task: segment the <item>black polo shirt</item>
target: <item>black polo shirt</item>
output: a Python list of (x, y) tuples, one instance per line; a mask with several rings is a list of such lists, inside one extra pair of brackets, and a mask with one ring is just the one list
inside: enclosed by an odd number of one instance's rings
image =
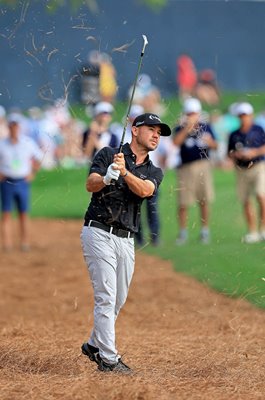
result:
[[(115, 184), (106, 186), (100, 191), (92, 194), (91, 200), (85, 215), (85, 221), (95, 220), (105, 224), (113, 226), (133, 232), (137, 232), (139, 227), (141, 205), (144, 199), (138, 196), (131, 191), (123, 178), (119, 177)], [(136, 165), (136, 156), (132, 151), (128, 143), (123, 146), (123, 151), (126, 165), (126, 169), (138, 177), (144, 180), (149, 180), (153, 182), (155, 186), (155, 191), (157, 190), (163, 178), (163, 174), (161, 169), (154, 166), (148, 155), (145, 160), (141, 165)], [(109, 165), (113, 162), (114, 153), (118, 153), (118, 148), (103, 147), (96, 155), (92, 163), (89, 173), (97, 173), (105, 177)]]

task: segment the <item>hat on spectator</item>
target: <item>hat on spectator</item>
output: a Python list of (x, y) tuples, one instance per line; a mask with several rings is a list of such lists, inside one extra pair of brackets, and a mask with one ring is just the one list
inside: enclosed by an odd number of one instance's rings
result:
[(141, 105), (137, 104), (133, 104), (131, 107), (130, 114), (129, 112), (129, 117), (133, 119), (137, 117), (137, 116), (142, 114), (144, 113), (144, 109)]
[(156, 114), (150, 113), (146, 113), (136, 117), (133, 122), (132, 126), (134, 126), (138, 127), (146, 125), (147, 126), (160, 126), (161, 130), (161, 136), (170, 136), (171, 134), (171, 130), (169, 126), (161, 121), (161, 120)]
[(21, 117), (20, 115), (15, 113), (12, 113), (8, 115), (7, 120), (8, 124), (20, 124), (21, 122)]
[(246, 102), (241, 102), (243, 103), (238, 103), (238, 104), (235, 111), (237, 116), (244, 115), (252, 115), (254, 111), (253, 108), (251, 104)]
[(195, 98), (189, 98), (185, 100), (183, 106), (183, 111), (185, 114), (194, 113), (199, 113), (202, 109), (201, 104), (199, 100)]
[(94, 108), (94, 116), (96, 116), (100, 114), (105, 113), (112, 114), (114, 110), (114, 109), (111, 103), (105, 102), (100, 102), (96, 104)]

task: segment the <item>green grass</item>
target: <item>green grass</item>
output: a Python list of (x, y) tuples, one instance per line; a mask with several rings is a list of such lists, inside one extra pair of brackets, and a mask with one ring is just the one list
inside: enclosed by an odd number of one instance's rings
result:
[[(208, 245), (202, 245), (198, 243), (199, 229), (199, 216), (197, 207), (191, 207), (189, 211), (189, 227), (190, 239), (188, 244), (184, 246), (176, 246), (175, 242), (177, 234), (176, 205), (176, 191), (177, 185), (175, 171), (168, 171), (161, 186), (159, 204), (161, 223), (161, 236), (162, 244), (157, 248), (148, 246), (144, 249), (147, 253), (155, 255), (163, 259), (172, 261), (173, 265), (176, 270), (192, 276), (223, 293), (230, 296), (243, 297), (260, 307), (265, 308), (265, 260), (264, 255), (265, 243), (261, 243), (249, 245), (241, 243), (240, 238), (246, 231), (241, 209), (235, 194), (235, 184), (233, 171), (225, 171), (215, 170), (214, 177), (216, 192), (216, 199), (212, 205), (211, 220), (212, 242)], [(89, 195), (85, 189), (85, 183), (87, 172), (86, 168), (69, 170), (59, 169), (52, 171), (40, 171), (32, 186), (32, 217), (43, 217), (68, 219), (73, 218), (83, 218), (89, 199)], [(144, 231), (147, 236), (146, 225)]]
[(176, 246), (175, 242), (177, 234), (176, 207), (176, 189), (177, 185), (175, 172), (170, 170), (167, 174), (161, 188), (160, 201), (160, 207), (162, 239), (162, 245), (158, 248), (147, 247), (146, 251), (167, 260), (172, 260), (175, 269), (195, 277), (199, 280), (227, 295), (237, 297), (243, 297), (260, 307), (265, 308), (265, 261), (264, 257), (265, 243), (261, 243), (249, 245), (241, 243), (240, 237), (245, 233), (245, 225), (240, 205), (237, 200), (235, 193), (235, 184), (233, 171), (227, 172), (216, 170), (214, 176), (216, 191), (216, 198), (211, 208), (211, 220), (210, 220), (212, 239), (210, 245), (201, 245), (198, 240), (200, 227), (199, 222), (199, 211), (197, 206), (191, 207), (189, 211), (189, 243), (182, 246)]
[[(238, 101), (245, 101), (249, 102), (253, 105), (255, 113), (258, 113), (265, 110), (265, 92), (252, 92), (246, 93), (230, 92), (226, 91), (221, 94), (220, 100), (220, 104), (217, 106), (208, 106), (205, 104), (203, 104), (203, 110), (210, 112), (217, 108), (223, 112), (226, 112), (231, 104)], [(181, 113), (181, 104), (179, 100), (175, 95), (166, 99), (162, 99), (165, 109), (165, 113), (162, 119), (172, 127), (174, 126)], [(115, 111), (113, 115), (113, 121), (121, 122), (124, 115), (126, 115), (128, 106), (127, 102), (117, 101), (115, 105)], [(86, 114), (85, 111), (85, 106), (80, 104), (75, 104), (71, 106), (71, 112), (73, 116), (89, 123), (90, 119)]]
[(74, 169), (69, 169), (56, 168), (55, 170), (49, 171), (42, 170), (38, 172), (37, 179), (33, 182), (32, 189), (32, 199), (31, 216), (34, 217), (57, 218), (63, 218), (67, 219), (72, 218), (82, 218), (83, 216), (89, 200), (89, 195), (86, 191), (85, 187), (85, 183), (88, 170), (86, 168)]

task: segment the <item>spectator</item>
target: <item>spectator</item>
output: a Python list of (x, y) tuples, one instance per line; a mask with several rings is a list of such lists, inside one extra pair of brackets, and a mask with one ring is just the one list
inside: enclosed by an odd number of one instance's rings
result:
[[(139, 104), (144, 108), (145, 112), (158, 114), (163, 115), (165, 111), (165, 109), (161, 101), (161, 95), (159, 90), (152, 82), (151, 77), (147, 74), (140, 74), (136, 86), (133, 100), (135, 104)], [(130, 100), (132, 94), (133, 86), (128, 90), (128, 97)]]
[[(237, 105), (236, 112), (240, 120), (240, 128), (231, 133), (229, 138), (228, 149), (228, 155), (234, 161), (237, 184), (237, 191), (239, 199), (242, 204), (248, 232), (241, 240), (246, 243), (254, 243), (265, 239), (265, 133), (262, 127), (254, 124), (253, 119), (254, 110), (251, 104), (246, 102), (242, 102)], [(259, 207), (259, 221), (257, 224), (254, 207), (251, 201), (254, 194)]]
[(211, 163), (209, 157), (209, 149), (217, 149), (217, 143), (210, 125), (205, 123), (200, 120), (201, 112), (201, 104), (199, 100), (195, 98), (185, 99), (183, 108), (184, 116), (183, 122), (175, 128), (175, 135), (173, 139), (175, 145), (180, 147), (181, 164), (178, 168), (178, 180), (179, 184), (178, 199), (178, 216), (180, 232), (176, 244), (185, 244), (188, 238), (187, 225), (187, 208), (195, 202), (199, 205), (201, 217), (201, 224), (200, 241), (205, 244), (209, 242), (210, 238), (209, 223), (209, 203), (213, 198), (214, 194), (211, 171)]
[(194, 89), (197, 82), (197, 72), (195, 66), (191, 57), (186, 54), (183, 54), (178, 57), (176, 61), (177, 67), (177, 75), (176, 79), (178, 87), (178, 91), (180, 100), (182, 101), (191, 96), (194, 95)]
[(25, 136), (20, 133), (20, 121), (18, 115), (10, 115), (8, 119), (9, 127), (9, 137), (0, 141), (0, 183), (1, 197), (2, 219), (2, 229), (3, 249), (7, 251), (12, 250), (12, 243), (11, 220), (13, 206), (13, 202), (15, 202), (18, 210), (19, 216), (20, 240), (21, 250), (25, 251), (29, 249), (29, 220), (28, 215), (30, 199), (30, 183), (34, 177), (35, 172), (39, 169), (42, 158), (42, 152), (36, 144), (31, 138)]
[(86, 64), (82, 66), (81, 71), (81, 99), (82, 103), (89, 106), (93, 106), (100, 101), (99, 85), (100, 65), (100, 52), (96, 50), (92, 50), (88, 55)]
[(54, 117), (54, 109), (51, 105), (45, 108), (43, 114), (39, 121), (39, 139), (38, 143), (43, 152), (44, 155), (42, 163), (42, 168), (47, 169), (52, 169), (59, 165), (63, 157), (63, 152), (62, 148), (64, 143), (64, 141), (61, 130), (59, 126)]
[(232, 160), (227, 156), (227, 151), (228, 139), (230, 132), (238, 128), (239, 126), (239, 121), (237, 117), (229, 112), (222, 113), (219, 109), (213, 111), (210, 115), (210, 124), (213, 130), (215, 136), (218, 143), (218, 147), (216, 151), (211, 151), (211, 157), (216, 167), (226, 170), (231, 169), (233, 166)]
[(102, 148), (106, 146), (115, 147), (117, 146), (117, 138), (110, 130), (110, 125), (112, 118), (112, 114), (114, 109), (111, 103), (105, 102), (99, 102), (94, 108), (94, 117), (92, 121), (87, 130), (83, 133), (83, 137), (82, 146), (84, 155), (90, 160), (92, 160), (97, 152)]
[(116, 71), (109, 55), (103, 52), (100, 56), (99, 67), (100, 65), (99, 86), (99, 92), (101, 100), (102, 101), (108, 102), (113, 104), (115, 100), (115, 97), (117, 92)]
[(83, 125), (80, 125), (76, 119), (72, 118), (69, 108), (68, 102), (64, 99), (59, 98), (55, 102), (54, 106), (52, 108), (52, 116), (54, 124), (58, 127), (58, 131), (60, 132), (61, 140), (60, 146), (57, 146), (57, 148), (59, 155), (60, 164), (65, 168), (69, 168), (74, 167), (76, 162), (82, 158), (81, 144), (82, 138)]
[(0, 105), (0, 139), (5, 138), (8, 136), (8, 127), (6, 119), (6, 111), (4, 107)]
[(198, 75), (198, 80), (197, 84), (195, 88), (195, 95), (201, 102), (205, 103), (210, 106), (219, 104), (220, 98), (220, 91), (217, 83), (216, 78), (215, 72), (211, 69), (206, 69), (201, 71)]

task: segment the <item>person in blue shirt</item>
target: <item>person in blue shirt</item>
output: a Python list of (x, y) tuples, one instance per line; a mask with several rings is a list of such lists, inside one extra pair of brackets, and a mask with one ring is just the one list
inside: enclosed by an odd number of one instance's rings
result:
[[(253, 116), (254, 111), (252, 105), (246, 102), (242, 102), (237, 105), (236, 110), (236, 114), (240, 121), (240, 127), (229, 135), (228, 150), (228, 155), (233, 161), (235, 168), (237, 187), (237, 191), (239, 199), (242, 205), (248, 231), (241, 241), (248, 243), (254, 243), (265, 239), (265, 133), (262, 127), (254, 123)], [(256, 219), (254, 206), (251, 200), (252, 195), (255, 195), (259, 208), (259, 221)]]
[(188, 207), (197, 202), (200, 208), (201, 222), (200, 241), (206, 244), (210, 241), (209, 222), (209, 203), (213, 200), (214, 192), (211, 169), (210, 154), (210, 149), (217, 150), (217, 143), (215, 139), (214, 134), (209, 124), (202, 122), (202, 118), (201, 113), (202, 109), (200, 101), (195, 98), (189, 98), (184, 101), (183, 108), (184, 117), (182, 122), (174, 130), (173, 143), (180, 148), (181, 163), (178, 168), (178, 207), (179, 235), (176, 242), (178, 244), (185, 244), (188, 238), (187, 222)]

